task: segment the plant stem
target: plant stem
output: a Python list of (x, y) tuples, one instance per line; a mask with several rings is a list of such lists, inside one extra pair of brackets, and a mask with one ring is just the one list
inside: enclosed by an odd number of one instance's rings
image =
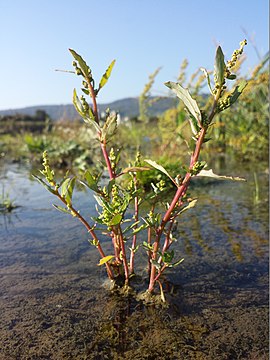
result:
[[(152, 253), (151, 250), (148, 250), (148, 274), (150, 279), (151, 269), (151, 257)], [(152, 231), (151, 227), (148, 228), (147, 241), (148, 245), (151, 245), (151, 241)]]
[(112, 168), (110, 159), (109, 158), (108, 153), (106, 147), (106, 142), (104, 141), (102, 142), (101, 143), (101, 147), (102, 151), (107, 167), (109, 175), (109, 176), (111, 180), (115, 178), (115, 174)]
[[(133, 235), (131, 251), (130, 256), (130, 273), (133, 274), (134, 272), (134, 264), (135, 252), (137, 240), (137, 234), (135, 234)], [(137, 195), (134, 200), (134, 221), (137, 222), (138, 222), (139, 216), (139, 200)], [(136, 175), (134, 177), (135, 192), (137, 190), (137, 186)], [(134, 228), (135, 231), (139, 225), (135, 225)]]
[[(185, 194), (189, 184), (191, 177), (192, 177), (191, 170), (198, 159), (203, 142), (207, 129), (208, 128), (202, 128), (200, 132), (199, 136), (197, 140), (195, 149), (191, 157), (190, 164), (190, 168), (189, 166), (190, 171), (186, 173), (185, 177), (182, 183), (177, 190), (173, 199), (168, 209), (165, 214), (157, 231), (156, 237), (153, 250), (152, 257), (153, 260), (156, 260), (157, 254), (159, 247), (160, 240), (163, 233), (166, 225), (171, 219), (171, 215), (176, 206), (179, 201)], [(156, 275), (156, 268), (152, 263), (151, 268), (150, 279), (149, 283), (148, 292), (152, 292), (154, 288)]]
[[(157, 231), (152, 255), (152, 259), (156, 260), (160, 242), (163, 233), (166, 225), (171, 219), (171, 215), (176, 206), (185, 194), (190, 182), (192, 176), (191, 171), (193, 167), (198, 160), (204, 139), (208, 128), (208, 124), (204, 126), (202, 126), (197, 139), (195, 149), (191, 157), (190, 161), (189, 170), (186, 174), (184, 179), (182, 183), (177, 190), (173, 199), (168, 209), (165, 214)], [(211, 123), (216, 113), (218, 101), (221, 96), (222, 92), (222, 87), (220, 87), (216, 93), (214, 101), (211, 112), (208, 118), (207, 124)], [(152, 263), (151, 268), (150, 279), (148, 288), (148, 292), (152, 292), (154, 288), (156, 280), (156, 268)]]
[(99, 119), (97, 103), (96, 98), (96, 94), (92, 84), (88, 76), (85, 76), (85, 78), (87, 82), (88, 87), (90, 96), (91, 96), (93, 105), (93, 112), (95, 117), (95, 121), (99, 124)]
[(123, 237), (122, 230), (120, 225), (119, 224), (117, 228), (118, 230), (119, 241), (120, 245), (122, 254), (121, 253), (124, 267), (125, 277), (125, 283), (127, 286), (129, 279), (129, 271), (127, 259), (125, 248), (124, 238)]

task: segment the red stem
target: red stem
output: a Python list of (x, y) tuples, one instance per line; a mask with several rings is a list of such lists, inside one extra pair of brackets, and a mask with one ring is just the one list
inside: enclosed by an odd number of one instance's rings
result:
[[(166, 225), (171, 219), (171, 215), (175, 207), (179, 201), (185, 194), (192, 176), (191, 174), (191, 170), (197, 161), (200, 153), (201, 148), (203, 143), (207, 128), (202, 128), (196, 143), (196, 146), (190, 161), (190, 168), (189, 166), (190, 171), (186, 173), (185, 177), (182, 183), (177, 190), (173, 199), (161, 222), (160, 226), (157, 230), (156, 239), (154, 245), (152, 256), (152, 260), (156, 260), (157, 254), (159, 247), (160, 240)], [(152, 263), (151, 267), (151, 271), (148, 292), (152, 292), (154, 288), (156, 275), (156, 268)]]
[[(135, 251), (134, 251), (136, 247), (137, 239), (137, 234), (134, 234), (133, 237), (132, 242), (132, 246), (130, 256), (130, 273), (133, 274), (134, 272), (134, 265)], [(139, 206), (138, 197), (136, 196), (134, 200), (134, 218), (135, 222), (137, 222), (139, 218)], [(136, 224), (134, 227), (135, 231), (136, 230), (138, 226)]]
[(122, 257), (123, 261), (125, 276), (125, 283), (128, 284), (129, 278), (129, 271), (127, 259), (125, 249), (125, 245), (122, 232), (120, 225), (118, 225), (118, 233), (120, 245), (122, 253)]
[(101, 144), (101, 147), (102, 151), (107, 167), (109, 175), (109, 176), (111, 180), (115, 178), (115, 175), (111, 165), (111, 162), (108, 155), (106, 147), (106, 143), (104, 140)]
[(92, 99), (93, 107), (93, 111), (97, 124), (99, 124), (98, 107), (97, 108), (96, 94), (91, 82), (88, 76), (86, 74), (85, 78), (87, 82), (88, 87), (90, 95)]

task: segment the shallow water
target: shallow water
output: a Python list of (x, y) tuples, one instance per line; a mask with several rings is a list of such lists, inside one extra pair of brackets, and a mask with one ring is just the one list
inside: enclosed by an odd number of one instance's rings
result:
[[(175, 247), (176, 255), (185, 259), (181, 266), (170, 271), (167, 278), (173, 285), (174, 293), (166, 295), (171, 305), (169, 309), (146, 308), (132, 299), (120, 299), (108, 293), (101, 285), (105, 277), (104, 270), (96, 266), (99, 260), (98, 255), (93, 247), (89, 246), (87, 233), (78, 221), (54, 209), (51, 205), (54, 200), (52, 195), (31, 178), (29, 170), (23, 166), (2, 164), (0, 170), (0, 184), (19, 207), (9, 214), (0, 216), (0, 313), (0, 359), (185, 359), (268, 359), (268, 175), (265, 168), (253, 166), (237, 168), (232, 172), (233, 163), (229, 161), (215, 172), (246, 177), (247, 182), (214, 181), (194, 182), (191, 187), (192, 196), (199, 199), (195, 208), (183, 214), (176, 230), (177, 243)], [(96, 209), (91, 193), (78, 192), (74, 200), (80, 204), (80, 210), (86, 217)], [(143, 270), (144, 255), (141, 251), (138, 267)], [(259, 180), (256, 194), (254, 172)], [(110, 243), (106, 242), (103, 248), (109, 252)]]

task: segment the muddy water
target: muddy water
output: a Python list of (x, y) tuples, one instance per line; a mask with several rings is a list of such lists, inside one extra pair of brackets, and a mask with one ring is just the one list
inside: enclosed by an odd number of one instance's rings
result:
[[(55, 210), (51, 205), (52, 195), (31, 179), (27, 168), (14, 165), (2, 165), (0, 169), (0, 184), (19, 207), (10, 214), (0, 216), (0, 360), (19, 359), (171, 359), (268, 359), (268, 176), (264, 168), (238, 168), (232, 173), (248, 178), (246, 183), (204, 181), (203, 185), (197, 181), (192, 184), (192, 196), (198, 196), (199, 200), (195, 208), (183, 214), (176, 230), (177, 243), (175, 249), (177, 256), (186, 258), (182, 264), (168, 273), (168, 290), (166, 296), (170, 305), (168, 309), (147, 307), (131, 298), (120, 298), (107, 292), (101, 285), (105, 277), (103, 270), (96, 266), (99, 260), (96, 251), (88, 245), (86, 232), (76, 220)], [(75, 199), (86, 216), (94, 211), (94, 203), (90, 194), (79, 192)], [(142, 251), (138, 263), (140, 269), (145, 259)], [(219, 172), (231, 173), (229, 162), (227, 171), (222, 167)], [(104, 243), (104, 249), (109, 251), (110, 243)], [(255, 179), (258, 183), (255, 191)]]

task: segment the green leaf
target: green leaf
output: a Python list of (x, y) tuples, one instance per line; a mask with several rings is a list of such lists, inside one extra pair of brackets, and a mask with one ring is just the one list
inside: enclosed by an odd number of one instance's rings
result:
[(82, 184), (84, 184), (90, 188), (92, 190), (96, 192), (98, 192), (99, 191), (98, 186), (96, 181), (92, 175), (89, 170), (86, 170), (85, 174), (84, 172), (84, 177), (86, 181), (87, 182)]
[(132, 235), (134, 235), (138, 233), (146, 228), (146, 224), (142, 224), (141, 226), (133, 230)]
[(73, 103), (76, 110), (79, 114), (81, 117), (85, 118), (85, 112), (82, 105), (80, 100), (79, 99), (77, 95), (76, 89), (74, 87), (73, 94)]
[(90, 93), (89, 90), (85, 89), (86, 88), (81, 88), (82, 92), (86, 94), (87, 95), (91, 94)]
[(115, 179), (111, 179), (108, 184), (107, 189), (108, 194), (110, 195), (114, 184), (115, 184)]
[(127, 232), (132, 229), (133, 231), (132, 230), (132, 235), (136, 234), (137, 233), (143, 229), (145, 229), (146, 225), (144, 224), (139, 227), (137, 227), (134, 229), (135, 226), (139, 225), (140, 221), (137, 221), (128, 226), (123, 230), (123, 234)]
[(201, 113), (197, 103), (191, 96), (188, 90), (188, 89), (183, 88), (179, 83), (172, 82), (170, 81), (165, 83), (165, 85), (171, 89), (177, 96), (179, 98), (183, 101), (185, 106), (191, 115), (197, 120), (199, 128), (200, 126), (201, 128)]
[(235, 80), (237, 76), (234, 74), (229, 74), (227, 77), (227, 79), (231, 80)]
[(89, 111), (86, 112), (83, 107), (81, 102), (77, 95), (76, 89), (74, 89), (73, 94), (73, 103), (75, 108), (78, 113), (83, 119), (86, 123), (93, 126), (98, 133), (101, 133), (101, 129), (100, 127), (95, 120), (95, 117), (91, 108), (92, 107), (89, 107)]
[(145, 249), (151, 251), (153, 250), (153, 245), (150, 244), (145, 241), (143, 241), (143, 244), (142, 244)]
[(115, 60), (113, 60), (109, 66), (106, 71), (103, 75), (101, 79), (99, 84), (99, 88), (98, 91), (106, 84), (110, 76), (115, 63)]
[(195, 176), (208, 177), (209, 177), (220, 180), (225, 180), (242, 181), (246, 181), (246, 179), (240, 177), (226, 176), (222, 176), (214, 174), (212, 169), (207, 170), (203, 169)]
[(111, 226), (117, 225), (121, 222), (122, 218), (122, 215), (121, 214), (117, 214), (115, 215), (114, 215), (112, 219), (110, 221), (108, 225)]
[(91, 217), (93, 221), (94, 221), (99, 224), (104, 225), (106, 225), (103, 219), (99, 217)]
[(108, 114), (106, 121), (102, 129), (102, 135), (101, 140), (107, 140), (114, 135), (117, 129), (117, 114)]
[(64, 198), (68, 205), (71, 205), (72, 201), (72, 197), (75, 184), (76, 178), (74, 177), (72, 178), (67, 178), (63, 183), (61, 187), (61, 196)]
[(100, 266), (107, 263), (109, 261), (115, 257), (113, 255), (109, 255), (107, 256), (106, 256), (100, 259), (98, 266)]
[(88, 240), (90, 244), (96, 247), (99, 245), (99, 241), (96, 239), (90, 239)]
[(200, 69), (204, 74), (207, 80), (207, 83), (210, 91), (213, 96), (213, 91), (211, 86), (210, 77), (206, 69), (202, 67)]
[(55, 190), (44, 181), (42, 179), (35, 175), (32, 175), (38, 182), (44, 186), (46, 190), (47, 190), (51, 193), (55, 195), (57, 194), (57, 191)]
[(94, 197), (99, 205), (103, 208), (107, 209), (112, 215), (114, 211), (114, 210), (106, 200), (99, 196), (95, 196), (94, 194)]
[(156, 260), (152, 259), (149, 261), (154, 265), (157, 270), (160, 270), (161, 268), (161, 266)]
[(71, 214), (69, 210), (60, 206), (56, 205), (57, 204), (53, 204), (53, 207), (60, 211), (61, 212), (62, 212), (66, 213)]
[(222, 50), (220, 46), (219, 45), (216, 51), (215, 64), (215, 69), (216, 83), (220, 86), (222, 86), (224, 83), (225, 69), (226, 67), (224, 59), (224, 55)]
[(91, 109), (89, 109), (89, 116), (88, 114), (84, 117), (83, 118), (86, 123), (94, 127), (97, 133), (99, 134), (103, 131), (102, 130), (101, 128), (93, 118), (93, 114)]
[(88, 66), (82, 57), (75, 51), (71, 49), (69, 49), (69, 50), (74, 58), (78, 63), (85, 77), (89, 77), (89, 68)]
[(197, 199), (193, 199), (195, 200), (190, 201), (184, 208), (180, 210), (179, 215), (185, 211), (189, 209), (194, 207), (196, 205), (197, 201)]
[(247, 82), (245, 81), (240, 81), (242, 82), (238, 85), (236, 87), (230, 96), (230, 105), (232, 105), (235, 101), (236, 103), (236, 101), (243, 91), (247, 85)]
[(171, 181), (177, 186), (176, 182), (175, 181), (172, 177), (167, 171), (164, 167), (156, 163), (156, 162), (149, 159), (145, 159), (144, 161), (148, 163), (150, 165), (163, 173), (170, 178)]
[(174, 267), (180, 264), (184, 261), (184, 258), (183, 258), (178, 261), (174, 263), (169, 265), (168, 267)]
[(162, 258), (163, 262), (167, 264), (171, 263), (172, 259), (173, 261), (174, 256), (174, 252), (173, 250), (171, 251), (164, 252), (164, 255), (163, 253)]
[(192, 133), (196, 136), (200, 130), (200, 127), (199, 127), (197, 122), (195, 118), (191, 115), (188, 119), (188, 121), (189, 121)]

